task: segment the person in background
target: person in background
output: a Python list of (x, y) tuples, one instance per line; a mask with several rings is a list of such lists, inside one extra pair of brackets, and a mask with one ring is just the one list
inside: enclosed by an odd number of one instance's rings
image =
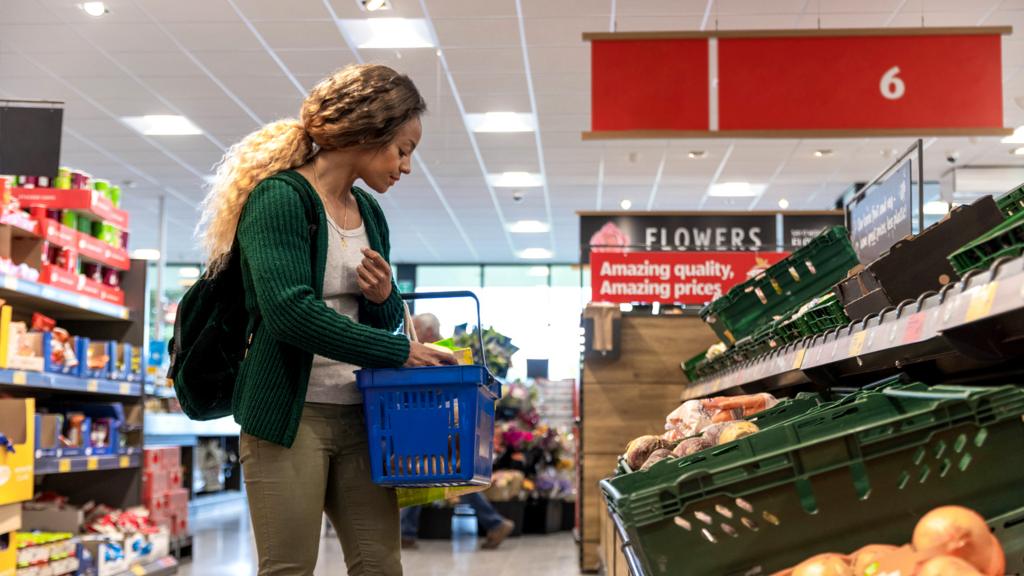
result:
[[(497, 512), (485, 496), (478, 492), (459, 497), (461, 502), (472, 507), (476, 514), (478, 523), (486, 532), (486, 538), (481, 547), (485, 549), (496, 549), (511, 534), (515, 527), (514, 523)], [(421, 510), (419, 506), (404, 508), (401, 515), (402, 548), (415, 548)], [(434, 315), (429, 313), (415, 315), (413, 322), (418, 341), (431, 343), (441, 340), (439, 319)]]

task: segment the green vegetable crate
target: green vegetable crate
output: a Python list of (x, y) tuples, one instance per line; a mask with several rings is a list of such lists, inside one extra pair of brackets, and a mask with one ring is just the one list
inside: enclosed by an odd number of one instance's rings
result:
[(832, 328), (848, 325), (850, 321), (842, 305), (831, 291), (823, 297), (819, 299), (819, 303), (807, 310), (800, 318), (805, 335), (813, 335), (822, 333)]
[(1002, 213), (1008, 218), (1024, 211), (1024, 183), (1019, 186), (995, 199), (997, 206)]
[(1017, 257), (1024, 251), (1024, 212), (1019, 212), (985, 234), (965, 245), (950, 255), (948, 259), (954, 270), (961, 276), (970, 270), (987, 268), (997, 259), (1003, 257)]
[(805, 246), (798, 249), (785, 259), (773, 265), (760, 275), (737, 286), (702, 309), (700, 315), (727, 345), (733, 345), (739, 340), (751, 335), (777, 317), (784, 317), (814, 297), (822, 294), (847, 275), (848, 270), (858, 263), (845, 227), (837, 226), (826, 230)]
[[(954, 503), (975, 509), (1012, 540), (1021, 527), (1006, 519), (1024, 508), (1024, 389), (1014, 386), (973, 388), (911, 384), (864, 391), (813, 409), (740, 440), (684, 458), (659, 462), (647, 470), (604, 480), (600, 485), (613, 511), (624, 526), (647, 576), (678, 574), (728, 576), (769, 573), (791, 566), (819, 552), (851, 552), (868, 543), (907, 543), (918, 519), (934, 507)], [(1007, 555), (1008, 573), (1024, 570), (1024, 557)], [(1021, 543), (1002, 540), (1009, 551)]]

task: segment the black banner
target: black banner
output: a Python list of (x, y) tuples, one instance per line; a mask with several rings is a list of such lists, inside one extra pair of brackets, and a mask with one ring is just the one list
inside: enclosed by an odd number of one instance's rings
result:
[(826, 227), (843, 224), (843, 216), (839, 213), (800, 214), (789, 216), (784, 215), (782, 220), (783, 238), (778, 237), (778, 214), (770, 213), (634, 213), (609, 212), (605, 213), (584, 213), (580, 215), (581, 262), (588, 263), (590, 250), (630, 246), (666, 250), (719, 251), (792, 249), (790, 245), (801, 246)]

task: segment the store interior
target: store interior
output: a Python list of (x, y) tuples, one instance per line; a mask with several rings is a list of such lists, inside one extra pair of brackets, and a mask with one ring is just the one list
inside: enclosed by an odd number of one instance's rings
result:
[[(409, 298), (402, 328), (437, 321), (428, 341), (454, 353), (462, 367), (363, 370), (425, 394), (401, 400), (365, 389), (367, 430), (448, 388), (464, 390), (451, 413), (475, 465), (458, 476), (404, 470), (401, 434), (370, 439), (373, 482), (396, 490), (402, 510), (401, 561), (405, 575), (767, 576), (1024, 575), (1024, 3), (1019, 0), (180, 0), (0, 0), (0, 576), (208, 576), (262, 574), (243, 470), (245, 432), (230, 411), (199, 420), (169, 374), (181, 299), (212, 276), (201, 240), (203, 203), (217, 183), (217, 166), (236, 143), (273, 120), (297, 117), (306, 94), (322, 79), (351, 64), (382, 64), (412, 79), (428, 106), (408, 172), (385, 194), (374, 194), (388, 222), (393, 288)], [(315, 575), (347, 573), (339, 534), (324, 515)], [(440, 400), (432, 416), (409, 416), (427, 429), (452, 407)], [(461, 376), (418, 383), (430, 369)]]

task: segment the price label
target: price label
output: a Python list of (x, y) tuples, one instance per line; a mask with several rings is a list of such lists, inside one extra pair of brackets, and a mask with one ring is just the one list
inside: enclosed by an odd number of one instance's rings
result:
[(122, 468), (126, 468), (130, 467), (130, 457), (128, 456), (120, 456), (119, 461), (119, 467)]
[(61, 473), (65, 473), (71, 471), (71, 461), (68, 459), (60, 459), (58, 462), (58, 471)]
[(979, 319), (988, 315), (991, 310), (997, 290), (998, 285), (998, 281), (993, 281), (973, 293), (966, 314), (965, 321), (970, 322)]
[(18, 281), (17, 277), (9, 276), (4, 276), (3, 283), (3, 288), (14, 291), (18, 289)]
[(139, 576), (145, 576), (147, 572), (143, 566), (138, 564), (131, 567), (131, 571), (134, 575)]
[(916, 342), (920, 340), (921, 338), (925, 321), (925, 313), (919, 312), (910, 316), (907, 320), (903, 335), (902, 343), (906, 344)]
[(795, 370), (801, 368), (806, 353), (806, 349), (799, 349), (794, 355), (792, 365), (792, 369)]
[(99, 461), (98, 457), (89, 457), (87, 460), (87, 467), (86, 465), (87, 470), (92, 471), (97, 470), (99, 466)]
[(121, 383), (120, 386), (120, 394), (125, 395), (129, 395), (131, 391), (131, 385), (128, 383)]
[(99, 387), (98, 381), (94, 379), (87, 380), (86, 388), (88, 392), (97, 392)]
[(27, 382), (27, 373), (23, 371), (15, 371), (12, 375), (12, 383), (16, 385), (25, 385)]
[(853, 335), (850, 341), (849, 350), (849, 357), (855, 357), (860, 355), (863, 349), (867, 334), (866, 331), (862, 331)]

